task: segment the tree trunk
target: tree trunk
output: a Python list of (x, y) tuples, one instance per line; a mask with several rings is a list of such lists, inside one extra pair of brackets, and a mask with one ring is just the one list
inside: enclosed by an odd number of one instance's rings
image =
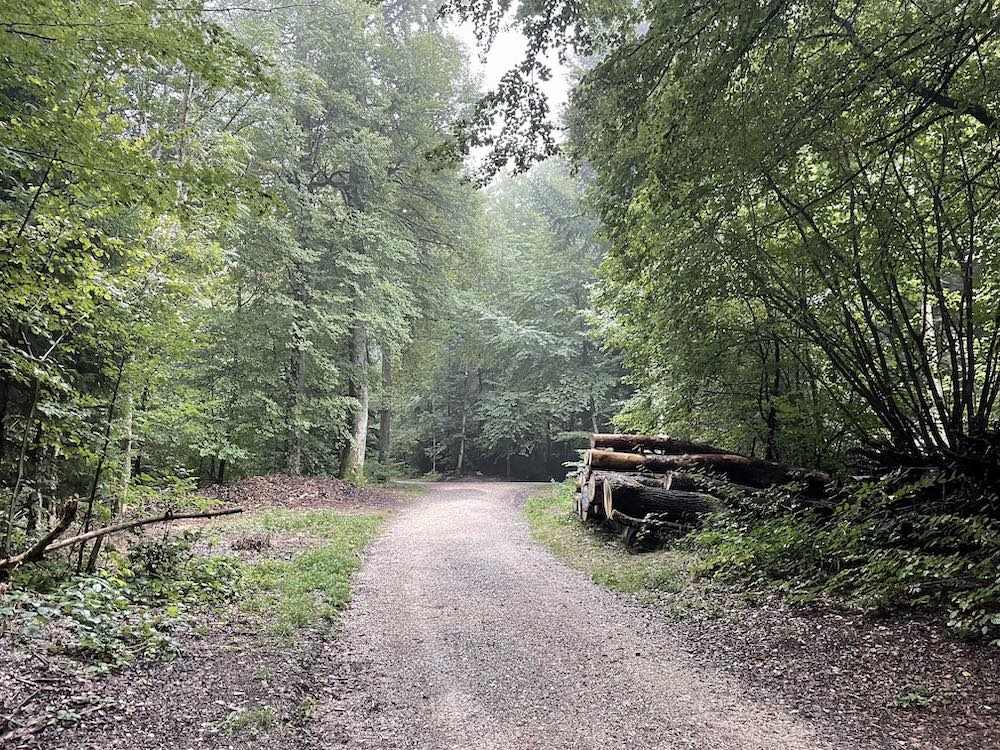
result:
[(387, 347), (382, 353), (382, 402), (379, 417), (379, 459), (384, 465), (389, 462), (391, 454), (391, 404), (392, 364), (390, 352)]
[(716, 499), (706, 494), (652, 487), (629, 478), (611, 477), (603, 481), (603, 512), (610, 519), (614, 510), (628, 516), (641, 519), (652, 513), (664, 518), (685, 523), (695, 523), (703, 515), (717, 510), (721, 507)]
[(618, 451), (631, 452), (655, 451), (665, 454), (728, 454), (732, 455), (730, 451), (709, 445), (681, 440), (664, 435), (644, 435), (596, 433), (591, 436), (590, 444), (592, 448), (611, 449)]
[[(143, 442), (140, 434), (138, 441), (136, 441), (133, 425), (133, 433), (132, 437), (133, 443), (133, 451), (135, 454), (131, 473), (132, 477), (137, 477), (142, 473), (143, 465)], [(138, 413), (140, 416), (146, 412), (148, 406), (149, 392), (149, 381), (147, 380), (144, 385), (139, 404)], [(140, 427), (142, 423), (140, 418)]]
[[(304, 410), (306, 375), (306, 356), (307, 342), (305, 330), (306, 321), (297, 312), (289, 331), (290, 347), (288, 369), (288, 388), (286, 412), (286, 463), (288, 473), (299, 476), (302, 472), (304, 433)], [(306, 269), (302, 261), (294, 261), (289, 268), (289, 280), (291, 295), (302, 309), (309, 309), (310, 297), (306, 281)]]
[(8, 382), (6, 378), (0, 375), (0, 466), (2, 466), (6, 451), (6, 420), (9, 401)]
[(31, 488), (27, 504), (27, 514), (25, 530), (29, 536), (34, 535), (37, 528), (41, 506), (40, 474), (42, 453), (43, 449), (41, 443), (43, 431), (43, 422), (39, 420), (36, 427), (29, 458), (29, 462), (31, 466), (31, 477), (30, 484)]
[(36, 380), (33, 384), (31, 401), (23, 429), (21, 445), (17, 465), (17, 474), (7, 510), (6, 517), (6, 523), (2, 548), (3, 554), (6, 558), (10, 551), (10, 541), (12, 536), (15, 508), (24, 478), (24, 471), (30, 434), (35, 415), (39, 393), (39, 386)]
[(133, 399), (131, 392), (126, 398), (123, 425), (121, 468), (120, 488), (115, 501), (115, 506), (113, 510), (113, 517), (122, 511), (127, 501), (127, 494), (129, 490), (132, 476), (133, 425), (134, 414)]
[(295, 341), (295, 349), (290, 353), (289, 366), (289, 382), (287, 426), (287, 472), (293, 475), (300, 475), (302, 471), (303, 441), (302, 421), (303, 417), (302, 413), (305, 388), (305, 353), (304, 342)]
[(592, 470), (601, 469), (615, 471), (661, 473), (699, 469), (719, 473), (732, 482), (758, 488), (793, 482), (804, 482), (811, 492), (822, 493), (824, 487), (830, 480), (829, 476), (821, 472), (782, 465), (732, 454), (647, 455), (592, 449), (586, 453), (586, 464)]
[[(462, 393), (461, 411), (462, 417), (459, 451), (456, 469), (456, 474), (461, 476), (464, 466), (464, 458), (467, 440), (468, 412), (469, 400), (471, 387), (472, 371), (467, 368), (464, 373)], [(508, 461), (508, 477), (509, 475), (509, 459)]]
[(349, 381), (349, 395), (358, 402), (352, 414), (351, 435), (342, 457), (340, 474), (342, 478), (355, 481), (361, 479), (363, 475), (367, 436), (369, 400), (367, 347), (368, 343), (367, 326), (358, 320), (351, 328), (350, 346), (352, 369)]
[[(111, 441), (112, 424), (125, 368), (128, 360), (128, 354), (122, 353), (116, 378), (109, 403), (104, 428), (102, 447), (95, 468), (82, 529), (84, 533), (88, 532), (94, 515), (94, 511), (98, 488)], [(87, 571), (91, 573), (95, 569), (100, 552), (101, 542), (96, 542), (87, 561)], [(86, 544), (80, 544), (77, 561), (77, 572), (83, 572), (83, 560)]]
[[(467, 412), (465, 403), (463, 401), (462, 421), (459, 450), (456, 467), (456, 474), (461, 477), (463, 469), (466, 440), (467, 418)], [(508, 477), (509, 475), (509, 468), (508, 470)]]
[(664, 489), (669, 487), (672, 475), (668, 474), (644, 476), (619, 472), (601, 471), (590, 471), (587, 476), (581, 488), (581, 498), (588, 499), (588, 507), (582, 509), (584, 518), (595, 517), (605, 517), (604, 504), (604, 485), (607, 480), (627, 480), (647, 486)]

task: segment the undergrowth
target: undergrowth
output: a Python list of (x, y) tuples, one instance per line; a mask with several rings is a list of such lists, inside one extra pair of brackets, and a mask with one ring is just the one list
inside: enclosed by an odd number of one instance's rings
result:
[(382, 520), (380, 516), (341, 515), (331, 510), (275, 510), (212, 526), (213, 535), (252, 532), (305, 537), (304, 551), (290, 559), (265, 558), (244, 564), (237, 557), (199, 554), (196, 545), (205, 543), (205, 530), (151, 538), (139, 533), (121, 552), (112, 550), (96, 574), (75, 575), (66, 562), (48, 562), (21, 568), (0, 598), (0, 635), (7, 633), (34, 648), (74, 658), (90, 669), (111, 670), (140, 658), (168, 660), (180, 652), (179, 636), (189, 629), (198, 630), (197, 613), (237, 602), (244, 611), (260, 615), (271, 632), (286, 637), (302, 627), (331, 622), (349, 600), (350, 578), (360, 563), (360, 552), (374, 536)]
[(374, 537), (382, 521), (379, 515), (342, 515), (330, 510), (290, 511), (275, 510), (255, 516), (252, 521), (253, 528), (267, 533), (302, 534), (316, 538), (320, 544), (288, 560), (268, 558), (247, 567), (242, 602), (244, 610), (267, 615), (271, 631), (278, 636), (289, 636), (299, 628), (331, 622), (348, 602), (350, 594), (350, 577), (360, 564), (362, 550)]
[[(715, 581), (751, 600), (762, 594), (779, 593), (793, 603), (828, 602), (876, 614), (918, 610), (941, 616), (956, 633), (1000, 643), (1000, 523), (987, 513), (956, 512), (955, 477), (927, 475), (914, 482), (895, 474), (882, 480), (857, 481), (839, 490), (832, 510), (803, 505), (787, 487), (735, 494), (731, 488), (726, 496), (727, 511), (707, 517), (703, 529), (684, 538), (671, 540), (655, 552), (632, 555), (607, 531), (583, 524), (572, 512), (572, 488), (560, 484), (527, 502), (525, 509), (535, 537), (574, 567), (588, 572), (595, 582), (619, 591), (684, 590), (679, 598), (700, 597), (690, 580)], [(963, 506), (989, 509), (997, 498), (978, 494)]]
[[(942, 495), (954, 487), (951, 476), (930, 476), (909, 483), (897, 475), (878, 481), (857, 482), (841, 490), (834, 512), (803, 508), (788, 510), (790, 497), (783, 488), (751, 493), (735, 500), (732, 511), (712, 517), (694, 539), (706, 552), (698, 573), (744, 586), (778, 590), (795, 601), (831, 600), (877, 614), (905, 608), (947, 613), (948, 625), (961, 634), (984, 637), (1000, 645), (1000, 523), (985, 514), (945, 512), (956, 507), (955, 499)], [(978, 497), (979, 507), (988, 507), (990, 498)]]
[(138, 658), (170, 658), (179, 651), (175, 636), (197, 610), (234, 599), (241, 574), (238, 561), (229, 557), (205, 557), (192, 551), (199, 535), (188, 531), (178, 536), (135, 542), (124, 553), (112, 552), (107, 564), (93, 575), (67, 575), (65, 568), (53, 564), (29, 567), (14, 579), (12, 588), (0, 600), (0, 621), (17, 630), (18, 637), (41, 642), (50, 653), (63, 653), (102, 668), (119, 666)]

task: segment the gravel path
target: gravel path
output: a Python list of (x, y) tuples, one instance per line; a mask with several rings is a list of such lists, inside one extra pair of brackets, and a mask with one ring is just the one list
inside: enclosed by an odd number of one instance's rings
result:
[(358, 687), (330, 708), (329, 738), (354, 748), (390, 748), (514, 750), (570, 748), (690, 748), (712, 750), (858, 748), (788, 714), (749, 699), (739, 684), (692, 661), (662, 618), (594, 585), (584, 576), (564, 566), (532, 540), (518, 507), (531, 486), (493, 483), (449, 483), (434, 486), (429, 496), (398, 514), (383, 537), (374, 545), (358, 578), (355, 599), (342, 625)]

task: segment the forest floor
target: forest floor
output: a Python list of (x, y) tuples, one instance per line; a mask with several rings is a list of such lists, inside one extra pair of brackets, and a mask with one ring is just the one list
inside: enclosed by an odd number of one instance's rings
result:
[[(421, 497), (412, 484), (393, 492), (361, 492), (286, 478), (264, 478), (215, 493), (253, 508), (248, 516), (207, 525), (214, 538), (201, 554), (238, 554), (258, 584), (253, 593), (226, 607), (201, 612), (176, 634), (180, 653), (170, 661), (143, 659), (109, 671), (86, 667), (65, 654), (30, 648), (12, 632), (0, 633), (0, 685), (16, 687), (0, 699), (0, 722), (12, 718), (3, 747), (92, 748), (481, 748), (694, 748), (698, 750), (919, 748), (947, 750), (999, 746), (996, 693), (1000, 662), (996, 651), (949, 640), (938, 628), (910, 621), (872, 621), (848, 612), (792, 610), (776, 601), (742, 602), (685, 584), (684, 560), (671, 553), (632, 556), (573, 522), (556, 497), (538, 485), (473, 482), (435, 483)], [(368, 547), (347, 608), (347, 581), (364, 545)], [(550, 499), (530, 502), (526, 517), (522, 505), (530, 493)]]
[[(201, 495), (244, 507), (245, 514), (213, 520), (176, 523), (154, 534), (177, 538), (185, 532), (198, 533), (195, 555), (203, 559), (236, 557), (243, 572), (234, 600), (219, 606), (196, 607), (186, 616), (168, 621), (169, 633), (158, 640), (143, 632), (168, 620), (161, 610), (136, 608), (143, 616), (120, 620), (108, 613), (104, 603), (63, 596), (40, 600), (49, 607), (39, 623), (0, 624), (0, 748), (162, 748), (255, 747), (265, 735), (275, 748), (321, 747), (324, 739), (314, 733), (316, 708), (350, 685), (335, 632), (336, 616), (349, 600), (349, 581), (362, 552), (392, 511), (411, 502), (423, 485), (403, 482), (388, 489), (360, 489), (335, 479), (273, 475), (202, 489)], [(133, 653), (123, 664), (116, 661), (117, 651), (135, 645), (157, 653)], [(81, 579), (88, 598), (92, 579)]]
[(1000, 650), (985, 643), (959, 640), (942, 625), (942, 618), (907, 611), (879, 617), (830, 605), (791, 605), (780, 597), (718, 586), (695, 578), (696, 554), (672, 546), (652, 553), (630, 554), (617, 538), (597, 527), (584, 525), (569, 511), (570, 497), (566, 488), (551, 488), (529, 500), (526, 510), (534, 535), (566, 563), (670, 623), (671, 636), (679, 650), (702, 665), (713, 667), (735, 679), (746, 693), (821, 727), (830, 727), (844, 739), (842, 747), (917, 748), (924, 750), (978, 750), (1000, 746)]

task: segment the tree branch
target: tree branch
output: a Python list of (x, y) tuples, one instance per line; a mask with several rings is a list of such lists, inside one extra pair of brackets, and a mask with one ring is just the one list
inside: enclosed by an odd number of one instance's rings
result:
[(243, 513), (243, 508), (233, 508), (193, 513), (182, 513), (176, 514), (170, 511), (158, 516), (144, 518), (98, 529), (52, 543), (70, 527), (76, 515), (77, 503), (73, 502), (68, 505), (56, 527), (26, 552), (0, 560), (0, 576), (8, 575), (9, 571), (24, 563), (38, 561), (51, 552), (112, 534), (151, 524), (164, 523), (180, 520), (207, 518)]

